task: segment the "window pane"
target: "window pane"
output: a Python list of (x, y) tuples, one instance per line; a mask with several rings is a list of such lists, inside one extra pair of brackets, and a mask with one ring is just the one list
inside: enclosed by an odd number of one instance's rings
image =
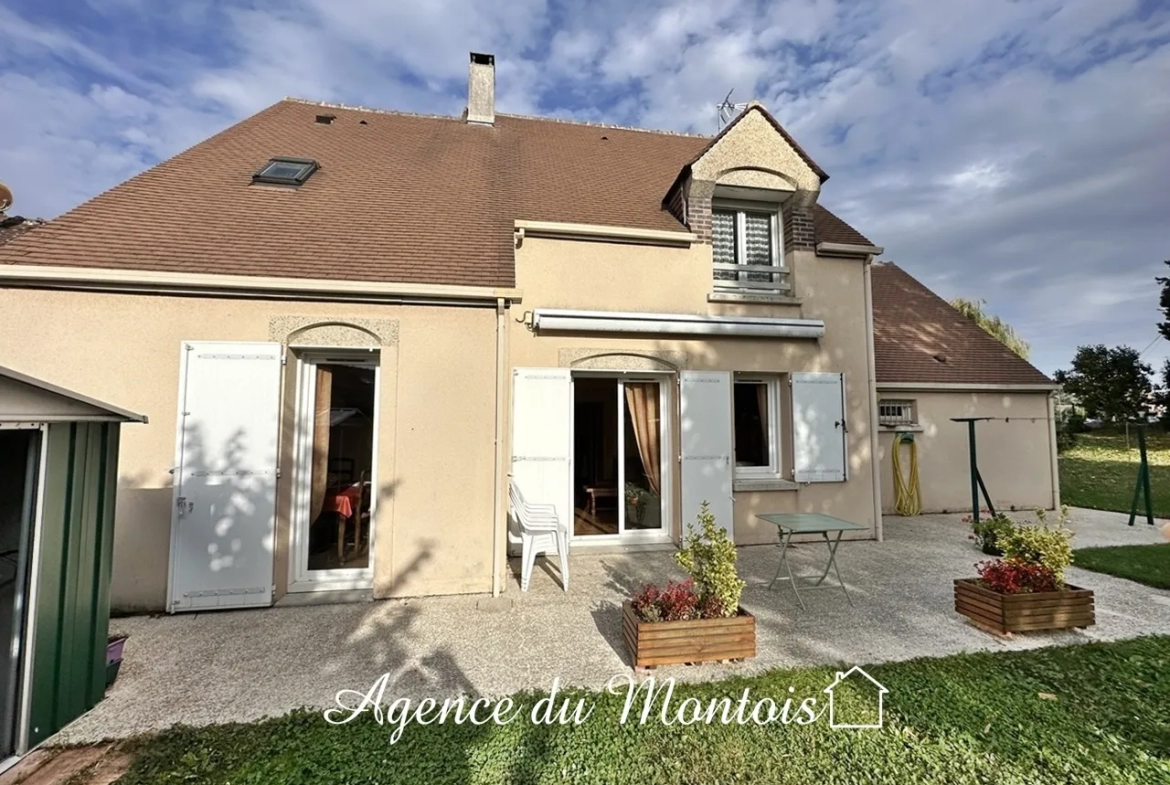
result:
[(767, 467), (771, 464), (769, 458), (768, 389), (768, 384), (760, 382), (736, 382), (734, 389), (735, 464), (741, 467)]
[[(749, 265), (762, 265), (771, 266), (773, 262), (772, 216), (768, 214), (745, 212), (745, 263)], [(772, 280), (771, 274), (748, 273), (748, 280), (768, 282)]]
[[(736, 216), (734, 212), (720, 211), (714, 211), (712, 217), (712, 235), (713, 257), (715, 263), (735, 264), (736, 260)], [(715, 280), (735, 280), (737, 276), (735, 272), (718, 270), (714, 274)]]

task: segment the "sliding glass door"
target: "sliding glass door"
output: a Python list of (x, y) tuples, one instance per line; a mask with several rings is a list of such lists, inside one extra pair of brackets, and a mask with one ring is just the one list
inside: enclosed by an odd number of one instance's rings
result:
[(669, 483), (666, 417), (669, 387), (665, 377), (582, 375), (574, 378), (574, 537), (582, 542), (620, 540), (657, 540), (669, 537), (668, 515)]

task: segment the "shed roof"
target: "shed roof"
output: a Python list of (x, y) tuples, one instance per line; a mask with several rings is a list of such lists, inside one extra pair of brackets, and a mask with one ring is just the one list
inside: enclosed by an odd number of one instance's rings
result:
[(883, 262), (872, 265), (872, 287), (876, 383), (987, 384), (1053, 385), (1053, 381), (1028, 362), (1018, 356), (920, 282), (893, 263)]
[(148, 417), (97, 400), (81, 394), (5, 367), (0, 366), (0, 422), (78, 422), (89, 421), (148, 422)]

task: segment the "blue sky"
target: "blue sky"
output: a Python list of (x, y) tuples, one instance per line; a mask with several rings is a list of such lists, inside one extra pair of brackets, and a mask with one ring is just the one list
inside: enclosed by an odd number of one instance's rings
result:
[[(834, 2), (830, 0), (692, 2), (600, 0), (588, 3), (535, 0), (193, 0), (176, 4), (148, 0), (0, 0), (0, 178), (14, 190), (20, 215), (54, 216), (286, 95), (418, 112), (459, 113), (465, 104), (467, 53), (472, 50), (497, 54), (499, 110), (697, 132), (715, 131), (715, 104), (732, 88), (735, 100), (761, 99), (830, 175), (822, 200), (886, 249), (886, 254), (945, 296), (982, 298), (1031, 342), (1035, 364), (1047, 372), (1066, 366), (1077, 344), (1102, 342), (1146, 348), (1156, 337), (1157, 287), (1170, 245), (1170, 4), (1147, 0)], [(1144, 355), (1157, 366), (1170, 352), (1159, 340)]]

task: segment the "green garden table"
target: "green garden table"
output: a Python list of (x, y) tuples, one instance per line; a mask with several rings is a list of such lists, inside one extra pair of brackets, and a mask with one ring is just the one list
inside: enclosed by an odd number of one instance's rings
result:
[[(844, 532), (867, 530), (868, 527), (819, 513), (786, 513), (782, 514), (760, 514), (755, 517), (777, 526), (781, 556), (777, 571), (769, 586), (770, 590), (775, 582), (781, 579), (781, 572), (787, 570), (786, 580), (790, 582), (802, 609), (806, 608), (799, 593), (798, 585), (787, 559), (787, 551), (793, 536), (797, 534), (821, 534), (829, 550), (829, 558), (822, 573), (816, 581), (806, 585), (805, 589), (818, 588), (840, 588), (845, 594), (848, 601), (852, 604), (836, 563), (836, 551)], [(823, 585), (830, 569), (836, 574), (838, 584)], [(830, 537), (830, 533), (835, 533), (836, 537)]]

